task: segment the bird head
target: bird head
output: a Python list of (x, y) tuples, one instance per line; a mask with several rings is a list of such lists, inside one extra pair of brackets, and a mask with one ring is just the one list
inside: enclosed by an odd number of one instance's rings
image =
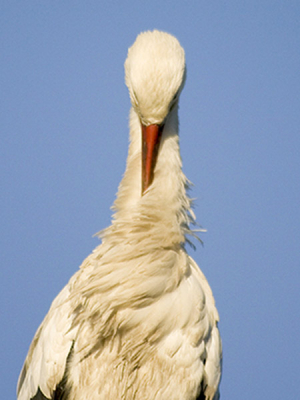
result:
[(158, 31), (147, 31), (139, 35), (134, 43), (129, 49), (127, 58), (125, 64), (125, 80), (128, 87), (132, 105), (140, 119), (142, 138), (142, 195), (152, 183), (160, 140), (166, 119), (173, 107), (177, 104), (180, 92), (183, 87), (185, 78), (185, 56), (184, 51), (175, 37), (167, 33)]
[(146, 126), (153, 124), (161, 125), (164, 121), (173, 105), (177, 102), (179, 93), (183, 86), (185, 73), (185, 56), (184, 51), (175, 37), (167, 33), (158, 31), (147, 31), (139, 35), (133, 45), (129, 48), (128, 55), (125, 64), (125, 78), (129, 91), (132, 104), (140, 118), (141, 122)]

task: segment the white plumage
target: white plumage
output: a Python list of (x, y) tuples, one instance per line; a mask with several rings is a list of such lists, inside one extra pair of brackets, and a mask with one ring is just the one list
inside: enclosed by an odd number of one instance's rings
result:
[(102, 243), (83, 263), (80, 269), (56, 298), (33, 339), (18, 382), (18, 400), (40, 399), (91, 400), (143, 399), (150, 400), (202, 399), (215, 400), (219, 398), (218, 388), (221, 374), (221, 342), (217, 326), (218, 316), (211, 290), (203, 274), (185, 250), (186, 235), (191, 233), (189, 226), (194, 220), (190, 200), (186, 194), (187, 180), (182, 172), (178, 138), (178, 98), (185, 80), (185, 61), (184, 52), (177, 40), (167, 33), (154, 31), (140, 34), (129, 51), (125, 66), (125, 76), (132, 103), (130, 115), (130, 143), (126, 169), (114, 207), (115, 212), (111, 226), (101, 233)]

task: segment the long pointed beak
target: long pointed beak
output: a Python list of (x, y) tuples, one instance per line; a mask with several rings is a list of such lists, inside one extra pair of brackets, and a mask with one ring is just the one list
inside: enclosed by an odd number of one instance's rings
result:
[(157, 159), (157, 157), (163, 126), (161, 125), (153, 125), (145, 126), (142, 124), (142, 196), (151, 184), (153, 180), (154, 176), (154, 171)]

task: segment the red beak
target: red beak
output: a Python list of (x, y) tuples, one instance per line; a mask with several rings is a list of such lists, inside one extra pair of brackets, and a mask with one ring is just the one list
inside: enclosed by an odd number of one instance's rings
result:
[(142, 196), (144, 193), (152, 183), (154, 176), (154, 171), (156, 163), (157, 157), (163, 126), (161, 125), (153, 125), (145, 126), (142, 124)]

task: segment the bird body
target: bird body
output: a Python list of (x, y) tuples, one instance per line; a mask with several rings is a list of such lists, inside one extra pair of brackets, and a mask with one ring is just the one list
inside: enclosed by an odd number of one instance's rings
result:
[(160, 400), (164, 399), (185, 400), (198, 399), (215, 400), (219, 398), (218, 388), (221, 374), (221, 343), (217, 325), (218, 315), (211, 290), (203, 274), (185, 250), (186, 235), (192, 234), (189, 225), (194, 219), (191, 209), (191, 202), (186, 193), (188, 182), (182, 171), (178, 135), (178, 97), (184, 83), (185, 75), (184, 51), (174, 37), (162, 32), (154, 31), (140, 34), (129, 51), (125, 66), (125, 75), (132, 103), (130, 115), (130, 143), (126, 169), (114, 206), (114, 215), (111, 226), (100, 233), (102, 242), (84, 262), (55, 300), (33, 339), (19, 379), (18, 400), (43, 399), (84, 400), (137, 399)]

